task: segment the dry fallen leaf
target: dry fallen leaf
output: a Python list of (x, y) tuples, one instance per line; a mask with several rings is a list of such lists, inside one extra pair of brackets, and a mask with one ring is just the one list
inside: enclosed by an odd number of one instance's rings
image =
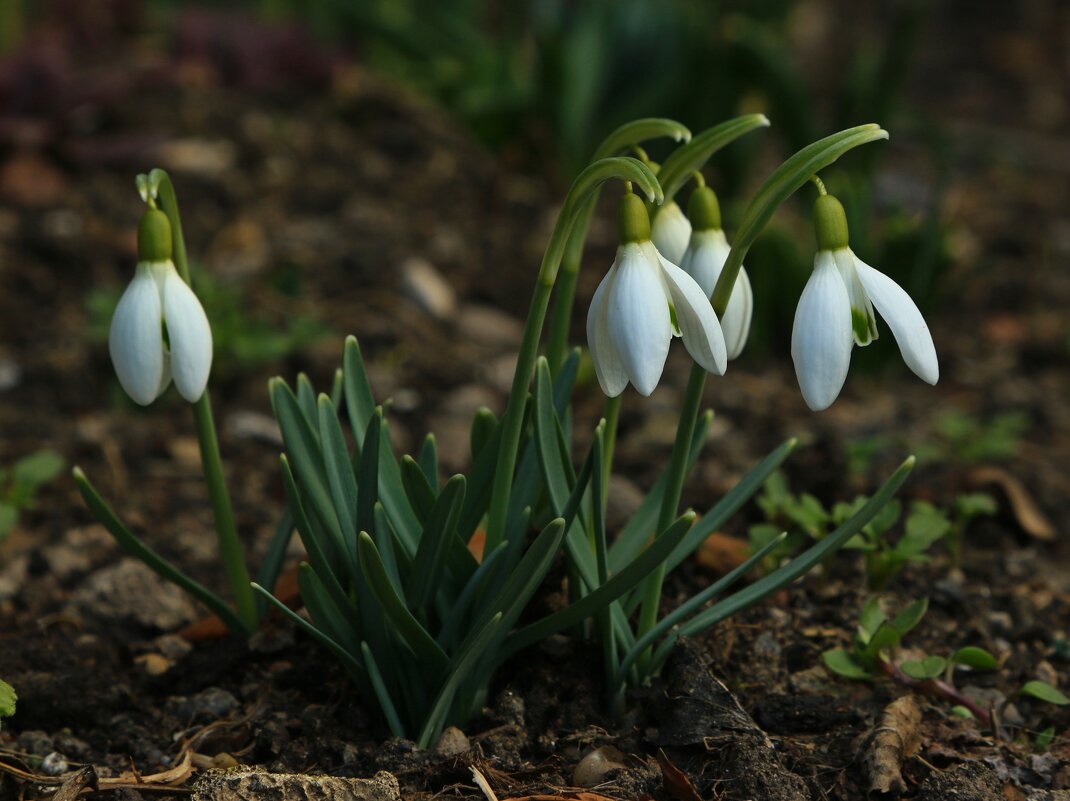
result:
[(1003, 468), (991, 466), (982, 466), (971, 472), (970, 477), (973, 482), (979, 484), (996, 484), (1005, 494), (1019, 526), (1028, 534), (1037, 539), (1048, 541), (1055, 540), (1055, 528), (1036, 503), (1023, 483), (1015, 476)]

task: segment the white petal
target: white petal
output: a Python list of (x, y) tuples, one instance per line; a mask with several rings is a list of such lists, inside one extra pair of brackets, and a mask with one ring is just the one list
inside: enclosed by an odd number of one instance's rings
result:
[(929, 384), (935, 385), (939, 377), (939, 365), (931, 334), (918, 308), (906, 292), (893, 280), (855, 257), (855, 266), (862, 285), (875, 306), (892, 331), (905, 362), (912, 371)]
[(109, 335), (109, 350), (116, 373), (125, 391), (138, 404), (147, 405), (153, 402), (166, 385), (161, 320), (161, 299), (147, 264), (141, 263), (137, 267), (135, 276), (122, 295), (112, 318)]
[(855, 343), (860, 346), (866, 346), (879, 337), (873, 307), (855, 269), (857, 258), (847, 246), (831, 252), (848, 293), (852, 315), (852, 329)]
[(716, 282), (730, 250), (723, 231), (719, 229), (711, 229), (692, 232), (687, 249), (678, 266), (689, 274), (699, 285), (708, 297), (712, 295)]
[(691, 226), (686, 216), (677, 204), (673, 201), (669, 201), (655, 211), (655, 215), (652, 223), (651, 238), (660, 253), (674, 264), (679, 264), (687, 248), (691, 233)]
[(746, 269), (741, 267), (736, 279), (735, 285), (721, 323), (727, 349), (728, 360), (733, 360), (739, 356), (744, 348), (748, 338), (753, 310), (753, 292)]
[(727, 366), (727, 350), (720, 324), (707, 296), (691, 276), (675, 265), (658, 255), (652, 244), (647, 243), (648, 253), (657, 258), (662, 270), (662, 275), (674, 306), (684, 345), (694, 360), (708, 372), (723, 375)]
[(607, 321), (611, 339), (615, 345), (628, 377), (639, 392), (647, 397), (655, 389), (663, 370), (671, 338), (670, 313), (662, 282), (656, 266), (646, 259), (637, 243), (620, 246), (617, 258), (617, 274), (608, 293)]
[(212, 334), (207, 318), (199, 301), (191, 289), (173, 269), (165, 277), (163, 296), (163, 314), (169, 336), (171, 357), (171, 371), (176, 388), (184, 399), (192, 403), (199, 399), (205, 390), (212, 362)]
[(847, 290), (829, 251), (820, 251), (815, 259), (815, 267), (801, 295), (794, 319), (791, 350), (797, 376), (804, 399), (812, 410), (819, 411), (831, 405), (841, 390), (848, 371), (853, 343), (850, 302)]
[(610, 335), (608, 320), (608, 300), (617, 272), (617, 266), (615, 262), (599, 285), (592, 299), (587, 319), (587, 330), (588, 344), (598, 380), (603, 392), (609, 397), (615, 397), (623, 391), (629, 381), (619, 354)]

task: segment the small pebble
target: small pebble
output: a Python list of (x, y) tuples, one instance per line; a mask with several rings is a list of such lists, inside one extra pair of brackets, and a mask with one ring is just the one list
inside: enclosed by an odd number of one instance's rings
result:
[(168, 659), (162, 655), (157, 653), (147, 653), (139, 656), (135, 658), (135, 662), (139, 664), (149, 676), (160, 676), (167, 672), (171, 667), (173, 663)]
[(607, 775), (610, 771), (627, 768), (623, 762), (624, 756), (619, 750), (610, 746), (603, 746), (590, 752), (580, 760), (573, 772), (572, 784), (579, 787), (592, 788), (604, 783)]
[(51, 776), (59, 776), (65, 773), (69, 770), (68, 762), (64, 756), (58, 752), (53, 751), (44, 758), (41, 764), (41, 769), (44, 774)]
[(453, 757), (466, 752), (470, 749), (470, 742), (466, 735), (459, 729), (451, 726), (445, 729), (438, 740), (433, 747), (433, 751), (438, 755), (445, 757)]

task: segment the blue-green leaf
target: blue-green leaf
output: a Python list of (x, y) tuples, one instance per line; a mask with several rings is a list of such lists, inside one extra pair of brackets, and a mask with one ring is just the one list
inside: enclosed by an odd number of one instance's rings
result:
[(424, 661), (429, 671), (445, 671), (450, 659), (409, 610), (402, 599), (395, 591), (386, 572), (375, 544), (366, 532), (361, 532), (358, 542), (361, 566), (364, 576), (376, 598), (397, 632), (418, 658)]

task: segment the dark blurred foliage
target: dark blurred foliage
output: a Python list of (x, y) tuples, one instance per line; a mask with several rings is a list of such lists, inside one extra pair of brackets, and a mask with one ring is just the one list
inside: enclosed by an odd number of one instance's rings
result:
[[(928, 312), (934, 308), (947, 258), (940, 216), (947, 155), (938, 127), (900, 103), (913, 51), (926, 16), (926, 0), (854, 3), (781, 0), (625, 0), (578, 2), (566, 0), (273, 0), (187, 3), (174, 0), (0, 0), (1, 39), (10, 50), (42, 28), (51, 32), (51, 45), (18, 49), (0, 72), (0, 100), (9, 111), (44, 105), (67, 116), (79, 103), (58, 77), (79, 49), (101, 49), (134, 32), (156, 36), (155, 46), (176, 54), (184, 63), (210, 61), (221, 80), (269, 93), (280, 85), (327, 86), (334, 54), (344, 53), (439, 103), (515, 168), (539, 171), (554, 183), (564, 183), (584, 165), (599, 141), (619, 124), (644, 115), (678, 118), (696, 132), (741, 113), (763, 111), (773, 122), (772, 130), (741, 140), (710, 166), (710, 180), (721, 196), (729, 232), (745, 208), (739, 198), (773, 166), (770, 155), (783, 157), (823, 135), (858, 123), (877, 121), (897, 135), (904, 130), (934, 166), (929, 186), (904, 185), (886, 162), (888, 146), (875, 145), (844, 160), (825, 180), (849, 211), (852, 247), (865, 260), (896, 278)], [(795, 303), (810, 270), (814, 244), (805, 216), (780, 215), (749, 255), (756, 296), (751, 353), (788, 340)], [(885, 336), (876, 346), (860, 353), (860, 363), (882, 363), (894, 350)], [(653, 158), (664, 156), (663, 142), (651, 147)], [(113, 84), (94, 91), (124, 91)]]

